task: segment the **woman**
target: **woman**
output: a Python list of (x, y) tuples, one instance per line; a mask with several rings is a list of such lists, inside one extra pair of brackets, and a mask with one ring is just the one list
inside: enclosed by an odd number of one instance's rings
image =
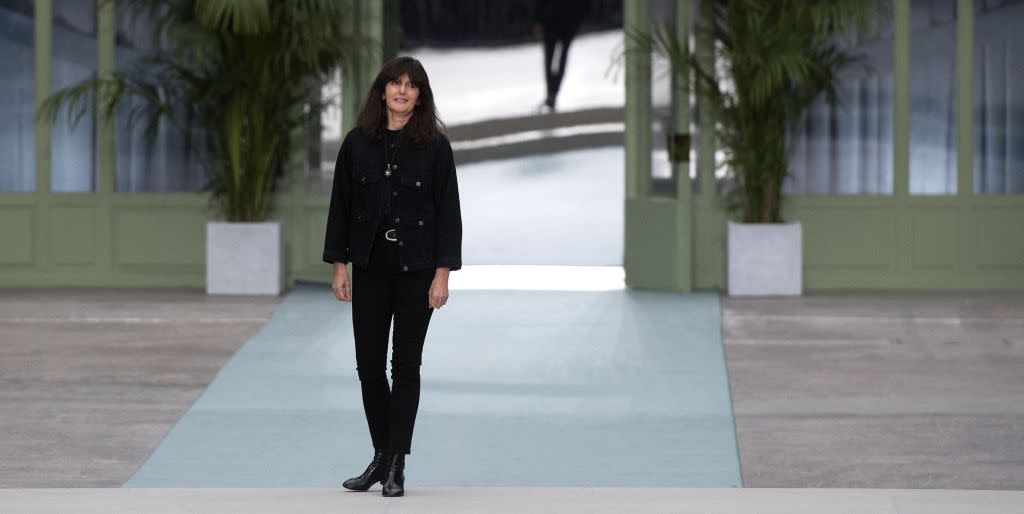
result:
[[(361, 384), (363, 405), (374, 449), (374, 458), (363, 473), (342, 483), (345, 488), (364, 491), (381, 481), (384, 496), (403, 496), (405, 455), (410, 454), (412, 433), (419, 400), (421, 355), (428, 324), (434, 309), (442, 308), (448, 300), (448, 274), (461, 268), (461, 212), (452, 149), (437, 114), (428, 78), (419, 60), (400, 56), (385, 64), (375, 79), (354, 127), (345, 137), (337, 158), (327, 225), (323, 260), (334, 265), (333, 291), (338, 300), (351, 302), (357, 373)], [(394, 317), (392, 368), (393, 387), (389, 390), (386, 374), (388, 334)], [(346, 265), (353, 263), (351, 286)]]

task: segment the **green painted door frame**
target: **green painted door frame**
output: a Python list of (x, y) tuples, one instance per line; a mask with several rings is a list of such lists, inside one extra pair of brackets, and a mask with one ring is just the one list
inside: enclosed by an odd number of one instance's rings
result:
[[(673, 173), (677, 177), (675, 194), (669, 196), (653, 194), (651, 171), (652, 146), (651, 113), (651, 56), (639, 50), (631, 38), (625, 37), (626, 92), (625, 109), (625, 152), (624, 251), (623, 259), (626, 284), (631, 287), (675, 291), (689, 291), (693, 284), (691, 249), (693, 215), (688, 161), (673, 162)], [(642, 32), (651, 29), (650, 3), (643, 1), (626, 1), (624, 5), (624, 27), (627, 32)], [(673, 79), (673, 132), (684, 133), (689, 132), (690, 116), (688, 94), (684, 85)], [(690, 0), (677, 0), (675, 25), (677, 35), (682, 38), (688, 37)]]
[[(909, 143), (910, 0), (894, 0), (893, 140), (894, 188), (893, 195), (785, 195), (784, 216), (802, 223), (804, 234), (804, 285), (807, 290), (860, 289), (1024, 290), (1024, 198), (1020, 195), (979, 195), (972, 193), (973, 95), (973, 1), (958, 0), (957, 41), (958, 188), (956, 195), (924, 196), (908, 194)], [(201, 288), (204, 284), (206, 222), (218, 216), (207, 208), (208, 196), (196, 193), (120, 193), (115, 191), (114, 128), (110, 120), (97, 119), (98, 173), (95, 193), (55, 193), (51, 191), (51, 127), (41, 122), (35, 127), (36, 186), (33, 192), (0, 192), (0, 286), (183, 286)], [(623, 259), (627, 284), (632, 287), (676, 291), (725, 288), (725, 214), (717, 195), (713, 160), (715, 149), (708, 116), (698, 118), (692, 140), (697, 157), (695, 182), (689, 179), (689, 162), (673, 163), (678, 185), (674, 195), (655, 195), (651, 187), (651, 68), (648, 56), (626, 51), (625, 245)], [(288, 284), (298, 280), (328, 281), (332, 270), (320, 260), (329, 198), (323, 194), (305, 194), (307, 164), (301, 150), (292, 155), (287, 191), (275, 194), (273, 218), (284, 223)], [(356, 112), (381, 61), (396, 50), (384, 26), (393, 26), (394, 0), (351, 0), (359, 21), (353, 29), (378, 42), (376, 49), (345, 69), (344, 96), (346, 112)], [(52, 0), (35, 1), (36, 100), (38, 104), (51, 90)], [(98, 13), (98, 73), (114, 70), (114, 7), (108, 3)], [(687, 91), (675, 83), (673, 109), (676, 133), (688, 133), (691, 119)], [(624, 1), (624, 22), (627, 27), (650, 27), (649, 2)], [(676, 30), (681, 36), (688, 33), (693, 0), (677, 0)], [(296, 149), (305, 149), (303, 134), (292, 134)], [(708, 42), (698, 39), (698, 51), (707, 59)], [(344, 130), (352, 126), (352, 119), (345, 119)]]
[[(32, 192), (0, 192), (0, 237), (6, 243), (0, 246), (0, 286), (58, 287), (93, 286), (173, 286), (204, 287), (205, 278), (205, 222), (219, 218), (209, 207), (206, 193), (123, 193), (115, 191), (115, 127), (111, 120), (97, 116), (97, 174), (95, 191), (76, 193), (52, 192), (51, 179), (51, 125), (37, 122), (35, 129), (36, 184)], [(308, 167), (304, 154), (306, 135), (298, 131), (291, 136), (296, 151), (289, 158), (288, 190), (274, 194), (274, 208), (270, 218), (283, 223), (288, 285), (299, 279), (329, 280), (331, 268), (320, 261), (329, 197), (306, 195), (305, 186)], [(358, 19), (350, 29), (371, 43), (345, 66), (344, 95), (346, 112), (356, 112), (385, 55), (395, 51), (393, 38), (385, 38), (385, 23), (395, 24), (396, 0), (348, 0)], [(53, 0), (37, 0), (34, 5), (35, 95), (37, 107), (51, 92)], [(115, 68), (115, 1), (97, 2), (97, 74), (112, 73)], [(353, 119), (344, 120), (350, 129)]]
[[(981, 195), (973, 193), (973, 0), (958, 0), (956, 85), (958, 193), (951, 195), (913, 195), (909, 194), (910, 38), (910, 0), (893, 1), (894, 58), (893, 89), (893, 135), (894, 193), (890, 195), (784, 195), (784, 218), (802, 223), (804, 246), (804, 286), (806, 290), (860, 289), (983, 290), (1024, 290), (1024, 240), (1019, 227), (1024, 226), (1024, 195)], [(624, 263), (627, 283), (631, 286), (678, 291), (726, 288), (726, 214), (716, 192), (712, 121), (707, 115), (698, 119), (694, 143), (697, 156), (697, 184), (692, 195), (687, 173), (677, 165), (678, 188), (673, 199), (650, 194), (650, 68), (646, 56), (627, 53), (625, 250)], [(626, 27), (650, 27), (647, 1), (626, 1), (624, 17)], [(676, 131), (685, 134), (689, 119), (684, 93), (675, 88)], [(677, 0), (677, 32), (685, 35), (691, 0)], [(708, 60), (709, 42), (697, 37), (697, 53)]]

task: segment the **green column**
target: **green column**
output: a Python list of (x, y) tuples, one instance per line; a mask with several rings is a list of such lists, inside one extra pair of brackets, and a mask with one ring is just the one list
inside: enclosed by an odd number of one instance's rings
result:
[(973, 185), (973, 45), (974, 8), (972, 0), (958, 0), (956, 25), (957, 51), (956, 69), (957, 73), (956, 92), (957, 150), (957, 190), (956, 195), (958, 212), (956, 238), (956, 258), (957, 273), (964, 274), (976, 271), (977, 252), (972, 251), (976, 242), (973, 225), (975, 220), (970, 203), (974, 194)]
[[(36, 0), (34, 7), (35, 81), (35, 97), (37, 109), (49, 94), (51, 89), (52, 17), (52, 5), (51, 0)], [(35, 166), (36, 184), (35, 189), (40, 198), (51, 190), (51, 139), (52, 127), (46, 120), (36, 121), (35, 130)]]
[(363, 89), (364, 93), (368, 91), (372, 81), (375, 77), (383, 63), (384, 43), (384, 0), (363, 0), (364, 5), (361, 23), (365, 32), (364, 35), (369, 38), (370, 50), (362, 63), (363, 71)]
[[(698, 183), (698, 193), (693, 196), (693, 215), (696, 222), (693, 226), (693, 266), (694, 288), (724, 288), (726, 284), (725, 270), (726, 252), (725, 246), (727, 217), (717, 190), (715, 171), (715, 154), (717, 146), (714, 130), (714, 117), (708, 101), (698, 97), (697, 102), (696, 147)], [(711, 68), (714, 61), (713, 49), (714, 41), (707, 31), (694, 31), (695, 54), (705, 68)], [(710, 2), (698, 3), (697, 19), (709, 19)]]
[[(673, 98), (674, 130), (676, 134), (685, 134), (685, 146), (682, 150), (684, 159), (674, 163), (674, 172), (677, 180), (676, 195), (677, 208), (676, 215), (677, 236), (676, 241), (676, 286), (679, 290), (688, 291), (692, 289), (693, 275), (692, 267), (693, 233), (692, 226), (694, 217), (689, 172), (690, 165), (689, 152), (691, 143), (690, 132), (691, 115), (690, 104), (690, 91), (686, 79), (673, 76)], [(687, 41), (689, 37), (691, 16), (691, 0), (676, 0), (675, 34), (678, 41)]]
[[(342, 89), (341, 94), (342, 116), (341, 129), (342, 139), (355, 124), (355, 118), (363, 100), (364, 92), (359, 64), (363, 53), (362, 48), (355, 48), (350, 55), (347, 61), (343, 63), (341, 73)], [(362, 35), (363, 24), (360, 16), (362, 3), (360, 0), (349, 0), (350, 7), (346, 30), (356, 38)]]
[[(115, 140), (113, 119), (96, 109), (97, 153), (96, 209), (95, 246), (95, 258), (98, 269), (110, 273), (114, 266), (112, 225), (113, 215), (112, 201), (116, 185), (115, 174)], [(97, 0), (97, 73), (99, 77), (110, 77), (115, 70), (115, 0)], [(98, 94), (105, 94), (102, 90)]]
[(908, 197), (909, 183), (909, 87), (910, 32), (909, 22), (910, 12), (909, 0), (894, 0), (893, 29), (894, 33), (893, 54), (893, 193), (895, 198)]
[[(284, 285), (286, 289), (291, 288), (295, 281), (295, 272), (301, 269), (306, 260), (306, 250), (303, 245), (304, 211), (304, 197), (306, 193), (306, 179), (309, 175), (309, 161), (308, 157), (309, 137), (320, 138), (319, 134), (311, 134), (307, 126), (297, 126), (289, 133), (289, 149), (286, 166), (287, 174), (287, 192), (274, 198), (284, 201), (286, 205), (275, 208), (280, 214), (277, 221), (281, 223), (281, 236), (284, 247), (284, 259), (283, 263)], [(298, 105), (293, 107), (296, 116), (304, 106)]]
[[(51, 146), (52, 126), (47, 120), (41, 120), (37, 118), (35, 122), (35, 179), (32, 236), (33, 269), (47, 269), (53, 267), (49, 249), (49, 223), (46, 222), (48, 215), (50, 192), (52, 188), (51, 172), (52, 166)], [(40, 105), (50, 93), (51, 85), (52, 19), (52, 0), (36, 0), (34, 7), (34, 66), (36, 114)]]
[(973, 39), (974, 14), (972, 0), (959, 0), (957, 7), (957, 84), (957, 162), (958, 178), (957, 195), (962, 198), (971, 196), (973, 192)]
[[(97, 0), (97, 45), (98, 49), (97, 64), (97, 73), (100, 78), (109, 78), (115, 70), (115, 0)], [(97, 152), (97, 193), (109, 193), (115, 190), (115, 158), (114, 125), (113, 120), (97, 110), (96, 117), (98, 145)]]
[(890, 263), (891, 270), (899, 274), (907, 273), (914, 268), (911, 258), (913, 241), (911, 236), (913, 232), (912, 217), (908, 215), (909, 189), (909, 107), (910, 99), (909, 92), (910, 44), (910, 7), (909, 0), (895, 0), (893, 4), (893, 115), (893, 196), (894, 202), (893, 213), (896, 222), (895, 231), (889, 243), (895, 248)]
[[(638, 45), (627, 36), (625, 40), (625, 87), (626, 91), (625, 108), (625, 189), (627, 198), (650, 195), (651, 187), (650, 173), (651, 167), (651, 74), (650, 55), (638, 48)], [(650, 7), (648, 2), (643, 0), (627, 0), (624, 5), (624, 27), (627, 32), (634, 31), (650, 32)]]
[(352, 59), (343, 65), (342, 74), (342, 137), (354, 126), (356, 118), (371, 84), (383, 62), (384, 7), (383, 0), (351, 0), (350, 32), (364, 42), (363, 46), (354, 50)]

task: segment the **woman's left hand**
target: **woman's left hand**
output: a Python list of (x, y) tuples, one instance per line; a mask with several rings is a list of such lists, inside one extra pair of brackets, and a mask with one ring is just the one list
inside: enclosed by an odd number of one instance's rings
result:
[(430, 287), (428, 295), (428, 305), (432, 308), (440, 308), (447, 302), (448, 296), (448, 283), (446, 274), (443, 276), (435, 276)]

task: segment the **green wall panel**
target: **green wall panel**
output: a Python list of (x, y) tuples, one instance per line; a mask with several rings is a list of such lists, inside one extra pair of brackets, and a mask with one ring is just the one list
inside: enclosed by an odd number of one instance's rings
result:
[(933, 269), (954, 270), (957, 265), (958, 210), (955, 205), (926, 208), (920, 208), (910, 214), (911, 248), (911, 261), (913, 269)]
[(896, 231), (893, 214), (890, 209), (876, 208), (866, 212), (864, 208), (844, 207), (817, 207), (819, 208), (792, 209), (789, 220), (800, 221), (804, 243), (804, 268), (830, 269), (834, 270), (851, 269), (865, 269), (882, 270), (889, 269), (894, 259), (892, 254)]
[(176, 266), (201, 270), (205, 265), (205, 234), (206, 218), (198, 211), (171, 207), (155, 208), (128, 206), (117, 206), (112, 210), (113, 260), (114, 266), (145, 266), (149, 267)]
[(3, 243), (0, 247), (0, 264), (15, 265), (32, 265), (35, 254), (33, 250), (34, 214), (31, 206), (0, 206), (0, 239)]
[(971, 213), (974, 261), (978, 269), (996, 271), (1002, 270), (1015, 271), (1019, 274), (1024, 270), (1024, 210), (1001, 207), (978, 209)]
[[(324, 238), (326, 227), (326, 220), (329, 209), (329, 198), (325, 197), (307, 199), (304, 203), (302, 218), (303, 226), (298, 228), (303, 231), (302, 240), (304, 247), (303, 260), (295, 265), (294, 278), (303, 280), (327, 283), (331, 281), (333, 274), (333, 267), (322, 261)], [(348, 268), (351, 274), (351, 263)]]
[(624, 265), (626, 272), (625, 280), (628, 285), (656, 289), (674, 290), (679, 279), (676, 275), (676, 262), (678, 258), (675, 242), (678, 235), (676, 218), (677, 204), (674, 198), (638, 198), (626, 199), (625, 214)]
[[(790, 219), (799, 220), (804, 228), (805, 289), (1024, 289), (1024, 197), (970, 197), (962, 208), (952, 199), (931, 199), (789, 197)], [(0, 248), (0, 284), (28, 286), (203, 286), (204, 278), (206, 220), (211, 218), (204, 195), (114, 195), (105, 198), (55, 195), (35, 206), (29, 197), (0, 197), (0, 234), (6, 243)], [(677, 284), (675, 231), (680, 207), (670, 198), (640, 198), (627, 201), (626, 259), (634, 265), (626, 280), (632, 286), (668, 289)], [(297, 232), (287, 257), (291, 279), (329, 282), (332, 267), (320, 261), (328, 200), (319, 196), (303, 198), (295, 206), (288, 197), (278, 197), (280, 215), (288, 214), (284, 230)], [(724, 276), (724, 218), (713, 197), (695, 196), (693, 202), (707, 205), (712, 217), (694, 223), (694, 262), (700, 272), (694, 274), (695, 288), (722, 287), (716, 282)], [(88, 273), (82, 273), (81, 266), (90, 252), (98, 258)], [(903, 254), (904, 240), (913, 253), (912, 258)], [(33, 247), (33, 238), (44, 243), (41, 247)]]
[(304, 228), (304, 241), (306, 249), (306, 258), (302, 264), (302, 267), (321, 265), (325, 267), (329, 267), (322, 259), (324, 247), (324, 239), (326, 231), (326, 221), (329, 209), (325, 208), (306, 208), (304, 211)]
[(693, 265), (694, 287), (700, 289), (721, 289), (725, 288), (726, 224), (727, 217), (719, 204), (719, 200), (712, 195), (703, 193), (692, 197), (694, 214), (693, 239)]
[(50, 248), (54, 263), (75, 265), (90, 264), (96, 264), (97, 211), (95, 206), (53, 206), (49, 212), (49, 224)]

